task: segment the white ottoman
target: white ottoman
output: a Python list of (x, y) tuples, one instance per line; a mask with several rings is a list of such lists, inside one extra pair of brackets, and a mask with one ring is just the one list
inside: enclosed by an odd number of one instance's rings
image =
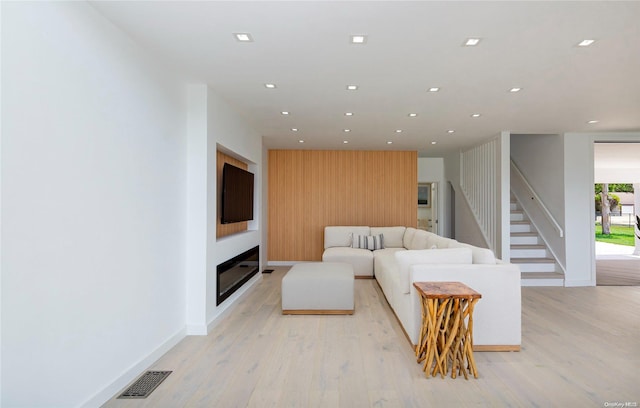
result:
[(352, 266), (347, 263), (325, 262), (313, 262), (311, 263), (302, 263), (294, 265), (282, 279), (282, 314), (354, 314), (354, 274)]

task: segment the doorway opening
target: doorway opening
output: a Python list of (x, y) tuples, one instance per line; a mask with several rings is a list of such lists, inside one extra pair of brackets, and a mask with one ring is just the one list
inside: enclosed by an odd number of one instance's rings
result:
[(422, 182), (418, 184), (418, 229), (422, 229), (437, 234), (439, 233), (438, 228), (439, 224), (438, 219), (438, 190), (436, 182)]
[(640, 195), (640, 143), (594, 143), (594, 168), (595, 242), (595, 262), (596, 286), (640, 286), (640, 224), (640, 218), (636, 218), (640, 210), (637, 195)]

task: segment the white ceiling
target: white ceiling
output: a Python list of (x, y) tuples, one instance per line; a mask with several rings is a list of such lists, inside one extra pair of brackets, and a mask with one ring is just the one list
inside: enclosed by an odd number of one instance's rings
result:
[[(502, 130), (531, 134), (640, 130), (640, 2), (313, 2), (128, 2), (91, 2), (95, 8), (188, 82), (207, 83), (231, 104), (264, 136), (264, 143), (271, 148), (419, 150), (420, 156), (437, 156), (495, 136)], [(253, 35), (254, 43), (238, 43), (231, 34), (244, 31)], [(368, 34), (366, 45), (351, 45), (348, 38), (353, 34)], [(478, 47), (461, 46), (467, 37), (481, 37)], [(577, 48), (578, 41), (595, 38), (595, 45)], [(359, 84), (359, 91), (346, 91), (346, 84)], [(265, 89), (264, 83), (276, 83), (276, 90)], [(426, 92), (432, 86), (441, 87), (438, 93)], [(522, 87), (522, 92), (510, 93), (511, 87)], [(482, 113), (481, 118), (471, 118), (472, 113)], [(418, 113), (417, 118), (408, 118), (410, 112)], [(355, 116), (345, 117), (344, 112), (353, 112)]]
[(594, 143), (594, 162), (595, 168), (594, 177), (596, 183), (640, 183), (640, 143)]

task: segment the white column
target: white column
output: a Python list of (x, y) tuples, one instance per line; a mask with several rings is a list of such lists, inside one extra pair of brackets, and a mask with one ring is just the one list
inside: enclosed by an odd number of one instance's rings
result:
[(635, 243), (635, 249), (632, 255), (636, 255), (640, 256), (640, 238), (638, 237), (640, 234), (639, 226), (636, 224), (638, 219), (636, 217), (640, 216), (640, 183), (633, 183), (634, 191), (634, 221), (635, 229), (634, 227)]

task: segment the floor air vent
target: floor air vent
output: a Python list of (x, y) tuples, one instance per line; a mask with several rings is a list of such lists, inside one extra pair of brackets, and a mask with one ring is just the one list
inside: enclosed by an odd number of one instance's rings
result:
[(117, 398), (120, 399), (126, 399), (145, 398), (151, 394), (155, 389), (158, 386), (165, 380), (172, 371), (147, 371)]

